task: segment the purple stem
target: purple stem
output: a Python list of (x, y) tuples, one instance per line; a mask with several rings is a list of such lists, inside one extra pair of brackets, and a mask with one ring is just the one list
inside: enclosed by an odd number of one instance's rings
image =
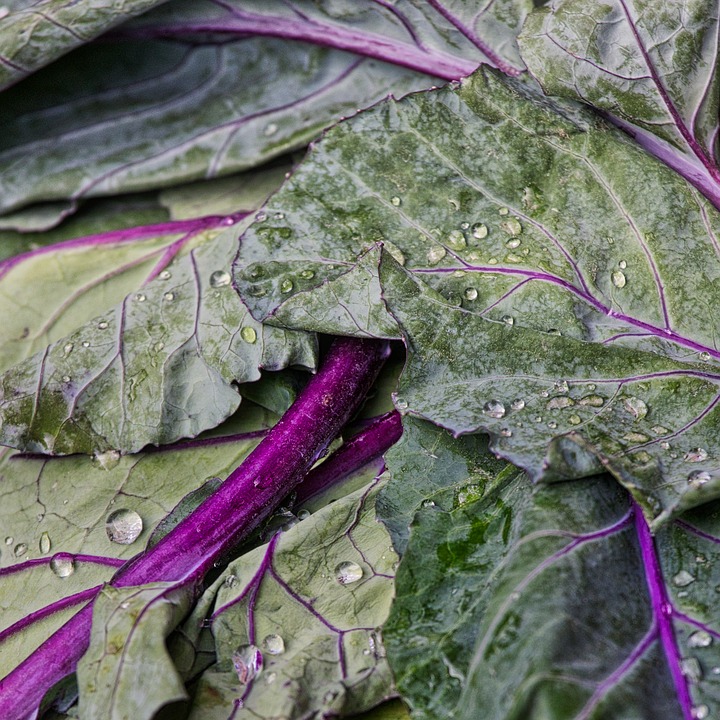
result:
[(399, 440), (403, 430), (401, 416), (397, 411), (392, 411), (379, 417), (370, 425), (345, 443), (322, 463), (310, 471), (297, 489), (295, 504), (300, 506), (330, 486), (346, 477), (382, 455)]
[(687, 680), (682, 671), (680, 653), (674, 633), (672, 624), (673, 606), (668, 598), (654, 541), (641, 508), (633, 500), (635, 526), (643, 563), (653, 616), (657, 626), (660, 643), (665, 655), (682, 713), (683, 720), (693, 720), (693, 707)]
[[(215, 492), (150, 550), (128, 562), (113, 578), (111, 585), (122, 587), (160, 581), (192, 584), (199, 590), (204, 575), (262, 522), (298, 483), (361, 404), (389, 353), (389, 343), (374, 340), (339, 338), (334, 341), (321, 368), (302, 391), (293, 405), (247, 458)], [(93, 606), (88, 604), (0, 682), (0, 717), (6, 720), (23, 720), (39, 706), (45, 693), (57, 682), (72, 672), (88, 646)]]

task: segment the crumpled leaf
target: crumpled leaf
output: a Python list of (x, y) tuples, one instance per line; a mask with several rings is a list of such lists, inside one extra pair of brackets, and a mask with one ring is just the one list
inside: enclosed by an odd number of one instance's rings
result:
[(110, 28), (165, 1), (161, 0), (126, 0), (110, 3), (94, 0), (68, 0), (40, 4), (32, 0), (14, 0), (0, 10), (0, 46), (0, 89), (10, 85), (77, 46), (90, 41)]
[(718, 82), (718, 0), (703, 0), (690, 4), (675, 0), (660, 4), (644, 0), (554, 0), (530, 15), (519, 40), (524, 61), (548, 94), (580, 100), (609, 113), (641, 143), (692, 182), (720, 208), (720, 171), (717, 160), (718, 111), (720, 104), (720, 86)]
[(335, 50), (265, 38), (246, 38), (220, 43), (117, 40), (81, 48), (4, 93), (0, 114), (3, 136), (0, 151), (0, 213), (43, 200), (73, 199), (146, 190), (245, 170), (305, 145), (333, 121), (394, 93), (400, 95), (426, 87), (433, 80), (426, 75)]
[[(715, 667), (720, 666), (720, 627), (714, 588), (717, 583), (718, 537), (717, 504), (711, 504), (661, 530), (653, 543), (642, 513), (607, 475), (560, 485), (533, 485), (520, 474), (498, 483), (481, 498), (464, 495), (462, 480), (435, 495), (435, 506), (421, 506), (414, 520), (408, 546), (397, 574), (396, 600), (383, 634), (400, 692), (410, 705), (413, 718), (459, 717), (465, 719), (551, 718), (555, 720), (650, 717), (710, 718), (719, 710)], [(391, 482), (414, 484), (414, 473), (399, 472)]]
[[(207, 437), (157, 451), (122, 457), (110, 453), (91, 459), (85, 456), (54, 458), (22, 455), (5, 450), (0, 465), (3, 480), (0, 493), (0, 675), (2, 678), (96, 593), (89, 591), (108, 581), (122, 563), (140, 552), (152, 533), (187, 494), (214, 478), (224, 478), (239, 464), (259, 440), (262, 433), (275, 419), (271, 414), (247, 404), (237, 416)], [(136, 513), (141, 522), (140, 532), (133, 538), (139, 527), (132, 523), (122, 542), (110, 540), (105, 521), (117, 511)]]
[[(610, 470), (660, 523), (676, 512), (719, 495), (720, 446), (716, 444), (718, 382), (713, 279), (720, 268), (716, 239), (720, 225), (716, 211), (686, 182), (594, 116), (575, 106), (541, 98), (532, 88), (482, 70), (458, 86), (385, 103), (331, 130), (265, 209), (269, 217), (283, 216), (245, 232), (235, 268), (237, 286), (254, 316), (279, 325), (325, 332), (329, 294), (336, 293), (338, 311), (332, 317), (332, 331), (355, 335), (376, 334), (381, 307), (387, 306), (409, 348), (410, 366), (402, 378), (397, 408), (428, 418), (455, 433), (490, 432), (493, 451), (528, 470), (535, 479), (571, 478)], [(351, 273), (368, 279), (365, 294), (344, 291)]]
[(100, 717), (110, 720), (151, 720), (160, 708), (188, 699), (187, 691), (166, 647), (165, 639), (187, 612), (192, 602), (192, 588), (174, 583), (156, 583), (145, 586), (118, 588), (107, 586), (101, 590), (93, 606), (93, 620), (89, 648), (78, 664), (77, 675), (80, 694), (79, 705), (80, 720), (93, 720)]
[(219, 425), (237, 409), (241, 399), (234, 384), (259, 379), (261, 367), (274, 370), (290, 365), (314, 367), (316, 342), (309, 336), (265, 327), (253, 320), (231, 287), (229, 269), (237, 245), (231, 234), (219, 234), (167, 267), (136, 293), (130, 295), (120, 304), (0, 376), (0, 437), (3, 443), (23, 450), (61, 454), (110, 451), (134, 452), (149, 444), (165, 444)]
[(380, 485), (379, 480), (329, 505), (286, 531), (273, 536), (270, 542), (233, 562), (209, 592), (218, 594), (212, 619), (218, 662), (201, 676), (189, 718), (226, 718), (233, 712), (235, 718), (310, 717), (324, 718), (363, 712), (394, 694), (392, 680), (385, 658), (378, 626), (386, 619), (392, 598), (395, 556), (386, 529), (375, 519), (374, 502)]

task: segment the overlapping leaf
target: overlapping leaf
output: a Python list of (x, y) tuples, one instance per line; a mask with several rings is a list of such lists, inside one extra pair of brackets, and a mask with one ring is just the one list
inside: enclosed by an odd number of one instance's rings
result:
[(73, 48), (88, 42), (115, 25), (160, 4), (166, 0), (127, 0), (111, 3), (94, 0), (66, 0), (50, 3), (38, 3), (31, 0), (13, 0), (8, 7), (3, 5), (0, 14), (0, 88), (4, 88), (59, 57)]
[(360, 712), (373, 707), (394, 692), (378, 628), (386, 618), (392, 598), (395, 556), (386, 530), (375, 520), (374, 503), (380, 484), (376, 481), (328, 506), (231, 564), (210, 593), (217, 596), (212, 622), (218, 662), (201, 676), (190, 718), (248, 718), (285, 716), (289, 718), (330, 717)]
[[(555, 486), (534, 486), (521, 476), (506, 477), (481, 498), (464, 492), (469, 477), (434, 495), (436, 504), (420, 506), (412, 527), (409, 544), (397, 574), (397, 598), (385, 630), (386, 645), (400, 689), (417, 718), (445, 717), (502, 719), (551, 717), (555, 719), (653, 717), (711, 718), (718, 710), (719, 618), (714, 601), (719, 543), (716, 504), (689, 514), (662, 530), (653, 543), (641, 512), (607, 476)], [(415, 485), (415, 473), (397, 470), (392, 483)], [(429, 431), (413, 424), (405, 430), (419, 440)], [(444, 462), (439, 458), (434, 472), (444, 476)], [(425, 493), (422, 477), (416, 491)]]
[(578, 99), (607, 112), (652, 152), (695, 184), (720, 208), (720, 171), (717, 160), (718, 110), (720, 102), (718, 75), (719, 10), (717, 0), (704, 0), (690, 4), (676, 0), (659, 4), (644, 0), (612, 0), (600, 3), (589, 0), (555, 0), (531, 14), (520, 39), (523, 58), (548, 94)]
[(720, 272), (719, 219), (711, 205), (681, 178), (636, 147), (620, 133), (573, 105), (554, 104), (523, 86), (483, 70), (459, 86), (384, 104), (335, 128), (267, 206), (270, 221), (246, 233), (236, 267), (237, 284), (255, 316), (283, 326), (339, 333), (404, 337), (411, 355), (401, 385), (398, 407), (431, 419), (456, 433), (490, 431), (494, 449), (538, 478), (575, 477), (597, 472), (603, 463), (638, 497), (649, 514), (663, 517), (719, 494), (716, 398), (719, 375), (714, 317), (717, 312), (714, 285)]

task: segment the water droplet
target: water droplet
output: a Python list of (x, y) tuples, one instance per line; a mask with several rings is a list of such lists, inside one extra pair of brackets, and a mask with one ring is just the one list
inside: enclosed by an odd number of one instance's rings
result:
[(618, 267), (621, 269), (626, 269), (627, 267), (627, 262), (624, 260), (620, 260), (618, 263)]
[(692, 682), (698, 683), (703, 677), (702, 669), (698, 660), (692, 656), (688, 658), (683, 658), (680, 663), (681, 670), (682, 674)]
[(98, 324), (98, 329), (103, 330), (108, 328), (108, 322), (104, 321), (100, 321)]
[(171, 302), (174, 300), (175, 296), (173, 292), (166, 292), (163, 296), (164, 300), (167, 302)]
[(146, 301), (146, 295), (142, 293), (139, 293), (135, 295), (135, 299), (136, 301), (141, 303)]
[(51, 547), (51, 540), (47, 532), (42, 532), (39, 542), (39, 549), (42, 554), (46, 554), (50, 551)]
[(461, 231), (457, 230), (452, 230), (449, 234), (446, 241), (448, 246), (452, 249), (457, 251), (466, 248), (466, 240), (464, 235)]
[(706, 471), (702, 470), (698, 470), (693, 472), (689, 474), (687, 480), (688, 484), (696, 488), (698, 488), (704, 485), (712, 479), (710, 473)]
[(5, 545), (9, 546), (13, 544), (14, 540), (15, 539), (11, 536), (9, 536), (5, 538)]
[(303, 521), (311, 516), (311, 512), (306, 509), (302, 509), (297, 512), (297, 517), (299, 521)]
[(427, 260), (430, 265), (435, 265), (441, 261), (446, 255), (446, 249), (442, 246), (438, 245), (430, 248), (427, 254)]
[(171, 273), (167, 270), (163, 270), (163, 271), (159, 273), (158, 277), (162, 280), (167, 280), (171, 278)]
[(343, 585), (347, 585), (355, 582), (359, 580), (363, 577), (363, 570), (359, 565), (351, 561), (346, 561), (338, 564), (335, 569), (335, 578), (337, 582)]
[(701, 352), (699, 356), (699, 359), (703, 362), (709, 362), (711, 358), (710, 353), (706, 352)]
[(73, 556), (66, 553), (58, 553), (50, 560), (50, 570), (58, 577), (65, 578), (73, 574), (75, 567), (75, 562)]
[(63, 375), (62, 378), (61, 378), (64, 383), (68, 383), (71, 381), (71, 377), (68, 375)]
[(393, 196), (390, 201), (393, 206), (397, 207), (401, 205), (401, 198), (397, 196)]
[(277, 674), (275, 672), (272, 672), (268, 673), (265, 679), (266, 684), (269, 685), (273, 683), (274, 683), (277, 678)]
[(571, 406), (575, 405), (575, 401), (571, 398), (567, 396), (558, 396), (560, 397), (555, 397), (549, 400), (545, 407), (549, 410), (556, 409), (564, 409)]
[(511, 429), (506, 427), (507, 428), (502, 428), (500, 431), (500, 435), (503, 437), (512, 437), (513, 434)]
[(285, 644), (283, 638), (277, 634), (268, 634), (263, 640), (263, 647), (266, 652), (272, 655), (277, 655), (283, 653), (285, 650)]
[(259, 211), (255, 216), (255, 220), (258, 222), (262, 222), (266, 221), (267, 217), (267, 214), (263, 211)]
[(283, 293), (288, 293), (292, 291), (294, 286), (292, 279), (286, 278), (281, 282), (280, 287), (280, 291)]
[(677, 587), (685, 587), (689, 585), (695, 581), (695, 577), (685, 570), (680, 570), (672, 579), (673, 584)]
[(429, 499), (426, 499), (422, 501), (421, 506), (424, 508), (430, 508), (435, 507), (435, 503), (434, 501)]
[(705, 648), (710, 646), (713, 642), (713, 638), (711, 634), (704, 630), (698, 630), (690, 635), (688, 642), (688, 646), (695, 648)]
[(508, 240), (505, 244), (505, 246), (509, 249), (515, 249), (519, 247), (522, 241), (518, 238), (514, 238), (510, 240)]
[(511, 405), (511, 409), (515, 411), (518, 411), (524, 409), (525, 405), (525, 401), (521, 398), (517, 398), (512, 401)]
[(668, 429), (662, 426), (658, 425), (651, 427), (652, 432), (656, 434), (661, 436), (666, 434), (669, 432)]
[(83, 341), (82, 343), (82, 347), (84, 348), (88, 348), (90, 345), (91, 344), (87, 341)]
[(688, 451), (684, 456), (684, 461), (693, 463), (698, 462), (702, 462), (708, 458), (708, 454), (705, 449), (700, 447), (696, 447)]
[(511, 326), (515, 325), (514, 324), (514, 319), (512, 316), (508, 315), (504, 315), (501, 319), (504, 324)]
[(693, 720), (706, 720), (709, 716), (709, 708), (706, 704), (703, 704), (692, 707), (691, 714)]
[(478, 295), (478, 293), (477, 289), (473, 288), (466, 288), (464, 292), (464, 296), (466, 299), (471, 301), (477, 299)]
[(395, 399), (395, 405), (398, 410), (403, 410), (407, 409), (409, 405), (407, 401), (399, 397)]
[(240, 332), (241, 338), (246, 342), (250, 344), (254, 344), (257, 339), (257, 333), (255, 329), (249, 326), (244, 326)]
[(497, 258), (493, 257), (490, 257), (488, 260), (488, 264), (491, 265), (496, 265), (498, 262)]
[(481, 223), (477, 223), (472, 226), (472, 233), (474, 238), (479, 239), (485, 239), (488, 235), (488, 229), (486, 225)]
[(641, 420), (647, 415), (648, 409), (646, 403), (641, 399), (634, 397), (627, 397), (623, 399), (623, 407), (637, 420)]
[(132, 544), (139, 536), (143, 529), (143, 522), (141, 517), (135, 511), (127, 509), (119, 509), (110, 514), (106, 520), (106, 532), (109, 539), (113, 542), (126, 545)]
[(578, 401), (580, 405), (595, 407), (600, 407), (604, 405), (605, 399), (600, 396), (596, 395), (589, 395), (582, 398)]
[(558, 425), (557, 426), (557, 422), (553, 421), (551, 421), (547, 423), (548, 428), (552, 429), (556, 429)]
[(14, 553), (15, 557), (21, 557), (26, 554), (28, 548), (27, 544), (23, 543), (18, 543), (14, 548)]
[(483, 413), (488, 416), (494, 418), (498, 419), (504, 417), (506, 413), (506, 409), (503, 403), (497, 400), (489, 400), (483, 407)]
[(611, 278), (613, 285), (618, 288), (623, 288), (626, 284), (626, 276), (622, 271), (618, 270), (612, 273)]
[(164, 342), (160, 341), (155, 344), (154, 347), (155, 352), (161, 352), (165, 347), (165, 346)]
[(247, 684), (253, 680), (261, 671), (263, 666), (263, 658), (259, 648), (251, 644), (239, 646), (232, 654), (232, 662), (241, 684)]
[(518, 263), (522, 262), (522, 258), (515, 254), (508, 254), (505, 258), (507, 262), (514, 263)]
[(629, 432), (624, 435), (623, 439), (629, 442), (636, 443), (643, 443), (648, 441), (649, 437), (641, 433), (633, 432)]
[(304, 269), (306, 270), (302, 270), (299, 274), (301, 278), (306, 280), (310, 280), (315, 277), (315, 273), (314, 271), (309, 269)]
[(73, 343), (69, 342), (64, 345), (63, 351), (65, 356), (68, 356), (72, 351), (74, 347)]
[(113, 470), (119, 463), (121, 455), (118, 450), (111, 449), (104, 452), (97, 452), (92, 455), (92, 464), (97, 467), (104, 470)]
[[(501, 226), (504, 231), (513, 236), (517, 236), (521, 234), (523, 229), (521, 224), (517, 218), (511, 218), (501, 223)], [(518, 241), (518, 245), (520, 244)]]
[(576, 414), (574, 414), (569, 416), (568, 420), (571, 425), (577, 425), (581, 424), (582, 420), (581, 417)]
[(505, 216), (509, 214), (509, 209), (506, 207), (502, 207), (498, 209), (498, 214), (502, 216)]
[(229, 285), (231, 281), (231, 275), (226, 271), (222, 270), (218, 270), (213, 272), (210, 276), (210, 286), (214, 288), (224, 287)]
[(277, 124), (273, 123), (269, 123), (264, 129), (263, 134), (267, 137), (269, 137), (273, 135), (277, 132), (278, 128)]
[(225, 579), (223, 584), (225, 588), (231, 589), (237, 585), (238, 579), (236, 575), (230, 573)]

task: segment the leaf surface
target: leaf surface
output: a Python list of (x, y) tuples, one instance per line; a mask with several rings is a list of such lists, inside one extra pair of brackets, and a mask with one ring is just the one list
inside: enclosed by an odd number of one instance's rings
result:
[(235, 269), (237, 285), (255, 317), (278, 325), (314, 331), (404, 337), (411, 355), (396, 407), (427, 418), (456, 433), (487, 431), (493, 436), (492, 449), (541, 480), (583, 476), (607, 467), (660, 523), (676, 511), (718, 496), (717, 391), (719, 376), (714, 324), (714, 282), (720, 271), (717, 237), (720, 221), (711, 204), (683, 180), (602, 121), (574, 105), (550, 102), (528, 87), (481, 70), (461, 85), (385, 103), (333, 129), (265, 208), (271, 220), (246, 232)]
[(674, 1), (660, 5), (644, 0), (615, 0), (599, 3), (588, 0), (555, 0), (531, 13), (520, 39), (523, 59), (548, 94), (580, 100), (607, 113), (649, 150), (692, 182), (720, 208), (720, 172), (717, 161), (719, 91), (718, 76), (719, 8), (716, 0), (706, 0), (690, 4)]
[[(717, 508), (714, 503), (663, 528), (653, 542), (642, 514), (618, 485), (605, 476), (558, 485), (532, 485), (521, 475), (506, 477), (481, 498), (462, 493), (469, 477), (434, 495), (437, 503), (420, 507), (412, 526), (410, 540), (397, 574), (397, 598), (384, 631), (389, 657), (401, 692), (417, 718), (451, 717), (499, 719), (552, 717), (557, 720), (644, 717), (710, 717), (717, 711), (718, 621), (713, 587), (718, 548)], [(399, 471), (391, 483), (414, 484), (414, 474)], [(405, 432), (421, 436), (412, 425)]]

